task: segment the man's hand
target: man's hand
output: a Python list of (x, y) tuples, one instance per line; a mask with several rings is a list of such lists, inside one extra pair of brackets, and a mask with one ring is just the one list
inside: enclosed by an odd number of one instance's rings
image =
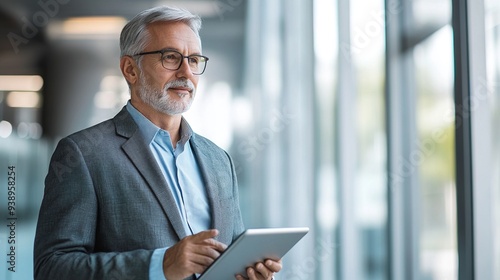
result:
[(163, 261), (163, 269), (166, 279), (171, 280), (183, 279), (196, 273), (201, 274), (227, 247), (226, 245), (213, 239), (219, 232), (215, 229), (204, 231), (184, 238), (166, 251)]
[(281, 270), (282, 266), (281, 260), (275, 261), (269, 259), (262, 263), (258, 263), (253, 267), (248, 267), (246, 271), (248, 278), (246, 278), (241, 275), (237, 275), (236, 278), (238, 280), (243, 280), (247, 279), (254, 280), (268, 280), (272, 279), (273, 275)]

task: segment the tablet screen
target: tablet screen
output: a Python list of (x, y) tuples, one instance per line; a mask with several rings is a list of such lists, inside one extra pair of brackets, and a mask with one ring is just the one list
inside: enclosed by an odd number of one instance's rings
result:
[(242, 233), (207, 269), (198, 279), (201, 280), (230, 280), (235, 279), (235, 274), (241, 274), (246, 277), (246, 268), (253, 265), (258, 262), (262, 262), (267, 259), (279, 260), (304, 236), (306, 235), (309, 229), (304, 227), (302, 228), (277, 228), (255, 229), (249, 229)]

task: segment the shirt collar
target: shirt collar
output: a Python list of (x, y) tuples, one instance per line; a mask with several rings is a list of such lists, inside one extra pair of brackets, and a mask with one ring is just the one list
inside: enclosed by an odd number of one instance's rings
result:
[[(153, 123), (134, 107), (129, 100), (127, 103), (126, 108), (136, 123), (142, 136), (148, 144), (152, 142), (157, 133), (162, 129), (157, 126)], [(181, 137), (180, 142), (183, 146), (190, 138), (194, 138), (194, 134), (190, 126), (183, 116), (181, 119), (180, 132)]]

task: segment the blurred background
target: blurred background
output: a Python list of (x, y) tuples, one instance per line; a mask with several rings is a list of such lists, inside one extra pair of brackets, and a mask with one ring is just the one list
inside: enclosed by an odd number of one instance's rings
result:
[[(134, 0), (0, 0), (0, 7), (0, 233), (0, 279), (32, 279), (32, 256), (34, 232), (50, 157), (58, 141), (64, 136), (112, 117), (124, 106), (129, 97), (128, 89), (119, 69), (119, 33), (126, 22), (142, 10), (162, 4), (185, 8), (201, 16), (203, 51), (210, 59), (191, 110), (185, 115), (195, 131), (211, 139), (229, 152), (234, 159), (239, 179), (241, 207), (246, 227), (308, 226), (312, 231), (284, 258), (285, 267), (277, 279), (408, 280), (500, 279), (500, 72), (500, 2), (492, 0), (467, 1), (459, 0), (186, 0), (182, 1)], [(9, 271), (8, 172), (11, 165), (16, 169), (16, 272)], [(471, 105), (464, 107), (457, 101), (461, 96)]]

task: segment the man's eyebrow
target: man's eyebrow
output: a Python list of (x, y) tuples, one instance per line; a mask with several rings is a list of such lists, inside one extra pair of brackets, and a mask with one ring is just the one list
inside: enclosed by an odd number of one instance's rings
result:
[(178, 49), (170, 47), (164, 47), (166, 48), (162, 48), (161, 51), (180, 51)]
[[(178, 49), (170, 47), (165, 47), (167, 48), (163, 48), (159, 51), (174, 51), (178, 52), (182, 54), (182, 52)], [(189, 55), (202, 55), (202, 53), (200, 52), (195, 52), (188, 54)]]

